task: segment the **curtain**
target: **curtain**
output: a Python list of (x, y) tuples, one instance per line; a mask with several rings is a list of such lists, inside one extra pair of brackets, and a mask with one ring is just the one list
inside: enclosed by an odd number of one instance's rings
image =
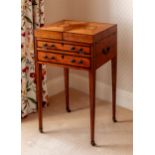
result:
[[(34, 28), (40, 27), (43, 26), (44, 22), (44, 0), (22, 0), (21, 3), (21, 116), (24, 117), (33, 112), (36, 112), (37, 108), (36, 93), (36, 84), (35, 71), (34, 52), (34, 37), (33, 32), (34, 34)], [(48, 97), (47, 89), (46, 84), (46, 66), (43, 66), (42, 78), (43, 80), (42, 87), (43, 85), (43, 106), (47, 105)]]

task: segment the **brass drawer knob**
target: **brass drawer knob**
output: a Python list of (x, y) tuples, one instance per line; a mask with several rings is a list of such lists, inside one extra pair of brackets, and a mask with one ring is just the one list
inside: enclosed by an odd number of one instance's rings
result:
[(71, 50), (74, 51), (75, 49), (75, 47), (71, 47), (70, 51)]
[(110, 47), (106, 47), (108, 48), (104, 48), (102, 51), (103, 54), (106, 55), (110, 52)]
[(50, 58), (53, 60), (56, 58), (53, 56)]
[(79, 64), (83, 64), (83, 60), (79, 60), (78, 63)]
[(46, 59), (48, 59), (48, 56), (46, 55), (43, 57)]
[(79, 54), (83, 53), (83, 48), (80, 48), (78, 51)]
[(74, 63), (75, 63), (75, 59), (73, 59), (69, 62)]
[(55, 44), (52, 44), (51, 47), (54, 48), (55, 46)]
[(46, 44), (43, 44), (43, 48), (46, 49), (48, 45), (49, 44), (44, 43)]

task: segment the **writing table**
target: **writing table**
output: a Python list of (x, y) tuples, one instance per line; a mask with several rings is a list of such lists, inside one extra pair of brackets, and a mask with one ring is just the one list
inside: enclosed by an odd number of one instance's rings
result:
[(65, 93), (66, 103), (66, 108), (67, 112), (70, 112), (69, 103), (69, 68), (84, 70), (89, 72), (90, 109), (90, 122), (91, 144), (95, 145), (94, 135), (95, 127), (95, 88), (96, 74), (96, 70), (107, 62), (111, 60), (112, 80), (112, 119), (115, 123), (116, 119), (115, 117), (116, 109), (116, 85), (117, 63), (117, 25), (115, 24), (102, 23), (90, 22), (79, 21), (69, 20), (63, 20), (58, 22), (46, 25), (40, 28), (36, 29), (34, 34), (35, 36), (35, 59), (36, 77), (37, 81), (36, 85), (37, 91), (38, 111), (39, 123), (39, 128), (40, 132), (43, 132), (42, 107), (42, 64), (47, 64), (56, 65), (60, 67), (64, 68)]

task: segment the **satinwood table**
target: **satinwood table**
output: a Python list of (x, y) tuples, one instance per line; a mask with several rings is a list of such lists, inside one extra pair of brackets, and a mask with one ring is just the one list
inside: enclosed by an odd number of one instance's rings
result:
[(90, 123), (91, 143), (94, 147), (95, 143), (94, 139), (95, 123), (95, 88), (96, 70), (104, 64), (109, 61), (111, 61), (112, 79), (112, 120), (116, 123), (116, 116), (115, 118), (116, 108), (116, 84), (117, 62), (117, 24), (101, 23), (91, 22), (68, 20), (63, 20), (58, 22), (46, 25), (40, 28), (36, 29), (34, 33), (35, 37), (35, 61), (37, 88), (38, 113), (39, 123), (39, 130), (41, 133), (43, 132), (42, 117), (42, 64), (47, 64), (56, 65), (60, 67), (64, 68), (65, 96), (66, 104), (66, 108), (67, 112), (71, 111), (69, 107), (69, 70), (70, 68), (88, 71), (89, 73), (90, 109)]

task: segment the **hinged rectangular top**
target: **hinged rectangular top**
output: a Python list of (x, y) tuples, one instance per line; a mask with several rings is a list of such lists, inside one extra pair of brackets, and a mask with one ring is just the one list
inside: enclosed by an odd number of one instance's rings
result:
[[(117, 26), (114, 24), (103, 23), (89, 22), (80, 21), (70, 20), (63, 20), (52, 24), (48, 24), (43, 27), (36, 29), (35, 34), (36, 37), (42, 37), (44, 38), (49, 37), (52, 39), (58, 39), (71, 41), (71, 39), (72, 39), (79, 42), (86, 42), (90, 43), (93, 42), (93, 37), (100, 33)], [(82, 38), (80, 40), (80, 37), (84, 37)]]

